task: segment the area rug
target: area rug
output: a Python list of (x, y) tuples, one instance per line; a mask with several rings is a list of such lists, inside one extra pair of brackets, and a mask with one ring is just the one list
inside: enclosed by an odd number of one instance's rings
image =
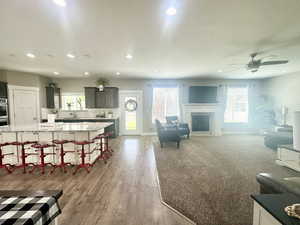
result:
[(189, 140), (184, 140), (179, 150), (171, 143), (163, 148), (160, 147), (156, 137), (153, 141), (162, 197), (165, 202), (195, 222), (199, 225), (252, 225), (252, 219), (253, 203), (249, 195), (259, 193), (259, 187), (255, 177), (260, 172), (272, 173), (280, 175), (287, 175), (294, 172), (288, 169), (275, 164), (276, 154), (273, 150), (264, 147), (262, 136), (238, 135), (218, 137), (193, 137)]

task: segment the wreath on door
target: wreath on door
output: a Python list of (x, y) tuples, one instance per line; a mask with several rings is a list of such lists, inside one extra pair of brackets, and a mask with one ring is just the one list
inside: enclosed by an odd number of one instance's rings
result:
[(134, 99), (130, 99), (126, 101), (125, 104), (125, 110), (129, 112), (131, 112), (136, 111), (138, 106), (137, 101), (133, 100)]

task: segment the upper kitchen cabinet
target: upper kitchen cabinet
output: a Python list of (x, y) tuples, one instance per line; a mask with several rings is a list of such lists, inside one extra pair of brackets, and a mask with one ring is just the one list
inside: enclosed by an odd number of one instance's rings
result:
[(96, 96), (97, 88), (93, 87), (85, 87), (85, 100), (86, 108), (96, 108)]
[(61, 97), (60, 88), (54, 87), (46, 87), (46, 96), (47, 108), (56, 109), (61, 108)]
[(118, 108), (119, 106), (119, 89), (115, 87), (105, 87), (103, 92), (99, 92), (98, 88), (92, 87), (86, 87), (85, 90), (85, 94), (86, 108)]
[(105, 95), (105, 108), (118, 108), (119, 106), (119, 89), (115, 87), (108, 87), (104, 89)]
[(0, 82), (0, 98), (8, 98), (7, 87), (7, 83), (5, 82)]

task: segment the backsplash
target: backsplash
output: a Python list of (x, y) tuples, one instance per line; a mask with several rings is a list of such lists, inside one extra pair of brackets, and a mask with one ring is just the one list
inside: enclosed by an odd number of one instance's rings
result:
[[(57, 118), (65, 118), (72, 117), (72, 114), (75, 113), (78, 118), (94, 118), (98, 115), (105, 113), (106, 118), (109, 112), (112, 112), (113, 114), (113, 118), (119, 117), (120, 114), (119, 109), (87, 109), (85, 110), (73, 111), (59, 110), (57, 114)], [(41, 119), (47, 119), (47, 115), (49, 114), (53, 114), (53, 109), (43, 108), (41, 110)]]

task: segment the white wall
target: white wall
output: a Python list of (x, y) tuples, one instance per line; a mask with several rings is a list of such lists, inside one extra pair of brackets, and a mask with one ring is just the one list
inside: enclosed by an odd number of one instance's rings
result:
[[(227, 85), (246, 84), (252, 87), (251, 90), (252, 90), (249, 96), (249, 100), (251, 104), (250, 110), (250, 114), (253, 115), (256, 102), (261, 92), (261, 81), (257, 80), (156, 80), (134, 79), (113, 79), (109, 81), (109, 86), (119, 87), (120, 90), (143, 90), (144, 102), (143, 115), (144, 119), (143, 121), (144, 133), (150, 133), (154, 131), (154, 128), (150, 119), (152, 110), (152, 90), (153, 86), (157, 85), (178, 85), (180, 89), (180, 103), (184, 104), (188, 102), (188, 92), (189, 86), (194, 85), (205, 85), (210, 84), (221, 86)], [(58, 87), (61, 88), (61, 92), (84, 92), (84, 87), (92, 86), (96, 86), (96, 78), (79, 78), (75, 79), (66, 78), (62, 79), (53, 79), (53, 82), (58, 84)], [(253, 119), (250, 119), (249, 124), (223, 124), (224, 131), (232, 131), (236, 132), (243, 131), (253, 131), (255, 128), (255, 123)]]
[(45, 88), (51, 80), (51, 79), (47, 77), (29, 73), (14, 71), (1, 70), (0, 73), (0, 81), (4, 81), (8, 83), (10, 85), (22, 86), (31, 87), (38, 87), (40, 91), (40, 106), (42, 107), (46, 107), (46, 95)]
[(288, 107), (289, 112), (287, 118), (288, 124), (292, 125), (292, 119), (294, 111), (300, 111), (300, 72), (292, 74), (276, 77), (263, 80), (263, 86), (264, 94), (270, 97), (271, 102), (278, 115), (282, 106)]

